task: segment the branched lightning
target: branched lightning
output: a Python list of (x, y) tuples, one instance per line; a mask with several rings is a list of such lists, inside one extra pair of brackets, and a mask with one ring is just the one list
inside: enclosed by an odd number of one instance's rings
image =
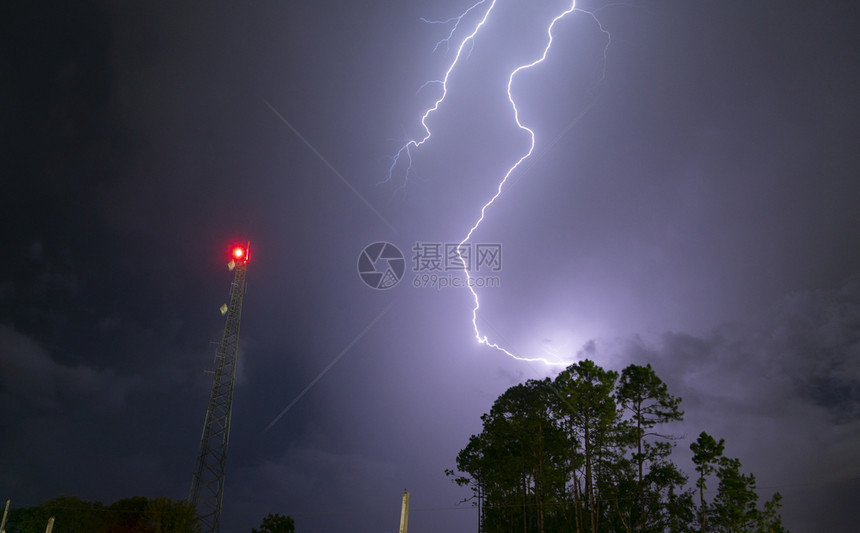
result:
[(435, 52), (444, 43), (446, 47), (446, 52), (448, 51), (450, 42), (458, 28), (462, 19), (479, 6), (485, 3), (487, 0), (481, 0), (473, 5), (460, 15), (444, 20), (429, 20), (425, 18), (419, 19), (423, 22), (430, 24), (447, 24), (454, 23), (447, 37), (437, 42), (433, 50)]
[[(473, 286), (472, 279), (462, 252), (462, 247), (470, 240), (485, 218), (487, 211), (502, 193), (504, 187), (512, 173), (527, 159), (532, 156), (535, 148), (535, 132), (521, 122), (517, 105), (512, 93), (512, 85), (518, 74), (525, 70), (531, 69), (545, 60), (553, 42), (553, 30), (556, 23), (574, 11), (583, 11), (576, 9), (576, 0), (571, 0), (569, 7), (553, 18), (546, 30), (547, 42), (540, 56), (532, 62), (518, 66), (509, 75), (507, 85), (507, 96), (512, 109), (517, 127), (529, 135), (529, 148), (505, 173), (500, 180), (494, 195), (481, 207), (480, 215), (471, 227), (466, 235), (458, 244), (457, 253), (466, 276), (466, 285), (473, 298), (472, 323), (476, 340), (503, 353), (516, 360), (531, 362), (540, 362), (552, 366), (565, 366), (569, 363), (556, 356), (554, 360), (541, 357), (522, 357), (490, 340), (487, 335), (482, 334), (478, 326), (480, 303), (479, 296)], [(454, 24), (447, 37), (437, 42), (434, 51), (443, 44), (448, 47), (456, 31), (465, 17), (471, 12), (489, 1), (489, 5), (481, 18), (472, 31), (462, 39), (457, 47), (455, 56), (441, 80), (435, 80), (425, 83), (422, 87), (435, 83), (441, 85), (441, 96), (425, 111), (420, 120), (424, 133), (420, 140), (410, 140), (401, 147), (394, 156), (388, 175), (389, 182), (402, 156), (406, 159), (405, 180), (412, 172), (412, 150), (417, 149), (431, 138), (431, 131), (427, 124), (428, 117), (438, 110), (448, 93), (448, 83), (451, 73), (459, 62), (466, 47), (474, 45), (475, 38), (492, 13), (498, 0), (479, 0), (460, 15), (443, 21), (422, 20), (427, 23)], [(584, 12), (594, 18), (603, 33), (609, 35), (592, 12)]]
[[(492, 0), (490, 5), (477, 25), (458, 45), (455, 56), (441, 80), (433, 80), (442, 87), (441, 95), (430, 108), (425, 111), (420, 120), (424, 133), (423, 137), (419, 140), (410, 140), (401, 147), (392, 158), (392, 163), (389, 169), (387, 181), (390, 181), (401, 157), (406, 157), (408, 161), (406, 172), (406, 178), (413, 172), (412, 165), (412, 149), (417, 149), (430, 139), (431, 132), (427, 124), (428, 117), (437, 110), (446, 97), (448, 90), (448, 81), (451, 73), (459, 62), (465, 47), (472, 42), (488, 18), (496, 4), (497, 0)], [(450, 20), (456, 21), (456, 27), (468, 13), (486, 2), (488, 0), (479, 0), (461, 15)], [(454, 29), (448, 37), (439, 42), (448, 42), (452, 37)]]

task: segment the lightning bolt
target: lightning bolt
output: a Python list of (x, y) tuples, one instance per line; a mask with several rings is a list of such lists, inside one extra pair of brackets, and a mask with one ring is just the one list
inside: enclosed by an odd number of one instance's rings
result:
[[(552, 46), (554, 26), (562, 19), (574, 11), (582, 11), (577, 9), (575, 0), (571, 0), (569, 6), (553, 18), (546, 29), (547, 43), (539, 57), (531, 62), (516, 67), (509, 75), (507, 85), (507, 97), (514, 113), (514, 119), (518, 128), (529, 135), (529, 147), (525, 152), (505, 173), (501, 178), (494, 194), (481, 208), (479, 216), (457, 247), (457, 255), (464, 266), (463, 271), (466, 277), (466, 285), (473, 298), (472, 323), (476, 340), (480, 343), (497, 350), (516, 360), (530, 362), (540, 362), (550, 366), (568, 366), (559, 356), (554, 360), (541, 357), (522, 357), (494, 342), (481, 332), (478, 323), (479, 311), (481, 307), (479, 296), (473, 286), (472, 279), (462, 254), (462, 248), (472, 237), (484, 220), (488, 209), (494, 204), (501, 194), (512, 173), (527, 159), (532, 156), (535, 148), (535, 132), (521, 122), (517, 105), (512, 93), (512, 86), (516, 77), (522, 72), (532, 68), (544, 61)], [(489, 2), (485, 12), (472, 31), (462, 39), (456, 49), (456, 53), (442, 79), (425, 83), (421, 88), (434, 83), (441, 86), (441, 95), (422, 115), (420, 121), (424, 134), (419, 140), (412, 139), (405, 143), (392, 158), (387, 181), (391, 180), (402, 158), (406, 159), (405, 181), (414, 172), (412, 165), (412, 151), (419, 148), (431, 138), (432, 134), (427, 122), (429, 116), (437, 111), (448, 94), (448, 83), (451, 73), (460, 61), (466, 48), (474, 45), (474, 39), (489, 18), (497, 4), (498, 0), (479, 0), (460, 15), (443, 21), (433, 21), (422, 19), (424, 22), (436, 24), (454, 24), (447, 37), (437, 42), (434, 51), (444, 44), (447, 51), (454, 35), (464, 18), (471, 12)], [(594, 19), (603, 34), (609, 36), (594, 14), (583, 10)]]

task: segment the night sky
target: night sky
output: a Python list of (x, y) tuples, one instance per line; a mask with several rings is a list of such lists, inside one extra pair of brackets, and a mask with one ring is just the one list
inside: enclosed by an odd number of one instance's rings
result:
[[(516, 128), (504, 88), (511, 69), (540, 56), (549, 20), (567, 5), (561, 0), (503, 0), (451, 76), (446, 100), (428, 121), (434, 137), (413, 153), (414, 173), (399, 165), (387, 182), (391, 157), (406, 140), (421, 136), (420, 115), (440, 96), (438, 84), (456, 49), (436, 45), (453, 27), (421, 21), (449, 19), (472, 5), (461, 1), (334, 1), (232, 3), (9, 2), (0, 7), (0, 141), (3, 261), (0, 265), (0, 498), (27, 507), (62, 494), (109, 503), (129, 495), (187, 497), (211, 381), (207, 374), (225, 321), (217, 309), (228, 299), (227, 246), (238, 240), (252, 242), (224, 502), (223, 533), (249, 532), (268, 512), (292, 515), (300, 532), (395, 530), (403, 489), (411, 491), (410, 532), (473, 531), (478, 515), (460, 500), (469, 495), (444, 476), (498, 395), (517, 382), (556, 374), (558, 367), (522, 362), (475, 342), (470, 294), (464, 289), (415, 288), (413, 247), (418, 243), (455, 243), (464, 237), (507, 169), (528, 149), (528, 136)], [(687, 411), (674, 459), (691, 474), (689, 444), (702, 430), (727, 440), (726, 451), (756, 475), (762, 500), (780, 490), (786, 526), (793, 531), (852, 531), (860, 487), (860, 9), (854, 2), (632, 0), (628, 2), (578, 2), (579, 11), (559, 22), (548, 60), (515, 79), (521, 121), (536, 131), (535, 155), (516, 170), (473, 239), (502, 247), (498, 287), (481, 289), (481, 332), (516, 354), (568, 362), (588, 357), (610, 369), (650, 362)], [(406, 276), (390, 290), (369, 289), (356, 272), (361, 249), (376, 241), (392, 242), (406, 257)], [(327, 366), (329, 370), (266, 432), (266, 428)]]

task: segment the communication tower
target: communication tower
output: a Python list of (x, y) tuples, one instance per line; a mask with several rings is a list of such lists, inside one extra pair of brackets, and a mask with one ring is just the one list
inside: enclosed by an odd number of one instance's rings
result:
[(222, 306), (221, 311), (226, 317), (224, 332), (215, 357), (212, 386), (189, 497), (189, 501), (196, 509), (201, 523), (201, 533), (219, 533), (227, 453), (229, 438), (233, 395), (235, 382), (241, 312), (246, 286), (246, 275), (250, 254), (250, 243), (243, 245), (236, 245), (231, 248), (228, 268), (234, 272), (229, 303)]

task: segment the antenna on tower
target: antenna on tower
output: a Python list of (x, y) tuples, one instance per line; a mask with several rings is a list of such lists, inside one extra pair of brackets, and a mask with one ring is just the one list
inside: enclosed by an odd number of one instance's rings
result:
[(212, 386), (189, 498), (189, 502), (196, 508), (201, 526), (201, 533), (219, 533), (233, 397), (235, 382), (242, 303), (246, 288), (246, 275), (250, 254), (250, 243), (231, 246), (228, 269), (234, 272), (229, 303), (222, 306), (221, 311), (226, 317), (224, 332), (216, 353)]

